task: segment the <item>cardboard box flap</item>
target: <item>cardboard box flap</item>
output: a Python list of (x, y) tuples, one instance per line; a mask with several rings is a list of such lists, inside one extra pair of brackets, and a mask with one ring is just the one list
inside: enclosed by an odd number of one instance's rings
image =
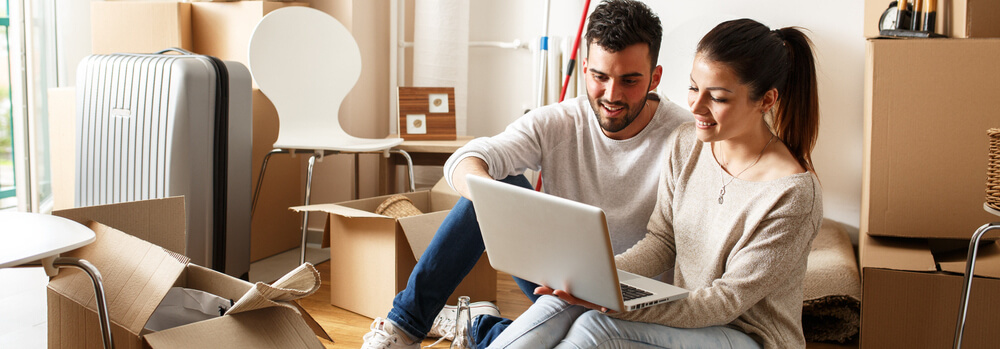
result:
[(381, 218), (390, 219), (392, 218), (382, 215), (376, 214), (372, 212), (357, 209), (339, 205), (337, 204), (317, 204), (319, 205), (299, 206), (291, 207), (290, 209), (296, 212), (302, 212), (306, 211), (311, 212), (324, 212), (350, 218)]
[(119, 231), (124, 232), (163, 248), (187, 256), (186, 245), (186, 232), (185, 219), (176, 219), (176, 217), (186, 217), (184, 196), (167, 198), (77, 208), (55, 211), (51, 214), (76, 221), (85, 225), (90, 221), (100, 222)]
[(184, 287), (205, 291), (234, 301), (238, 300), (251, 289), (255, 285), (248, 282), (228, 276), (217, 271), (194, 264), (189, 264), (185, 270), (186, 274)]
[(454, 206), (461, 197), (458, 193), (447, 184), (446, 180), (442, 177), (434, 186), (430, 191), (431, 197), (431, 211), (449, 210), (454, 207)]
[[(139, 334), (150, 316), (185, 268), (185, 264), (177, 260), (162, 248), (102, 224), (91, 221), (88, 225), (96, 234), (96, 242), (65, 254), (64, 256), (85, 259), (97, 267), (102, 277), (110, 319), (127, 329), (134, 334)], [(96, 312), (96, 301), (91, 280), (84, 272), (72, 269), (62, 269), (58, 275), (50, 280), (48, 288)]]
[(420, 257), (429, 245), (437, 230), (450, 211), (441, 211), (417, 216), (399, 218), (398, 221), (406, 237), (414, 256), (415, 260), (419, 261)]
[[(980, 247), (977, 254), (975, 266), (974, 275), (982, 277), (1000, 278), (1000, 246), (997, 245), (997, 242), (991, 242)], [(939, 262), (941, 270), (965, 275), (966, 267), (966, 259), (958, 261)]]
[(298, 300), (294, 300), (290, 302), (299, 312), (302, 318), (305, 322), (310, 328), (317, 337), (324, 339), (333, 343), (334, 341), (331, 337), (322, 327), (301, 305)]
[(866, 268), (871, 267), (898, 270), (929, 272), (937, 270), (934, 258), (928, 247), (926, 239), (880, 238), (873, 237), (867, 233), (862, 232), (859, 237), (862, 248), (860, 252), (861, 256), (861, 265)]
[(371, 212), (377, 211), (378, 207), (386, 201), (394, 196), (399, 195), (404, 196), (409, 199), (416, 209), (422, 212), (430, 212), (430, 193), (425, 190), (424, 191), (410, 192), (398, 194), (392, 194), (342, 202), (336, 203), (336, 205), (342, 206), (364, 211)]
[(220, 317), (145, 335), (146, 342), (153, 348), (190, 348), (192, 343), (198, 343), (198, 347), (211, 348), (313, 348), (320, 349), (325, 348), (299, 314), (290, 309), (282, 307), (269, 307), (248, 312)]

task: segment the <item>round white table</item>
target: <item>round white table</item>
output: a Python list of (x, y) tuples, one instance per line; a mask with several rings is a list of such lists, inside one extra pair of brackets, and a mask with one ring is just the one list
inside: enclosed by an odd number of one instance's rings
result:
[(94, 242), (97, 237), (92, 230), (74, 221), (64, 218), (45, 214), (16, 212), (0, 212), (0, 268), (24, 266), (42, 266), (50, 277), (57, 275), (59, 267), (73, 267), (81, 269), (89, 275), (94, 286), (103, 339), (105, 348), (112, 348), (110, 325), (100, 273), (92, 264), (83, 259), (64, 257), (59, 257), (60, 253), (67, 252)]
[(0, 246), (0, 268), (12, 267), (54, 256), (87, 245), (95, 240), (95, 233), (90, 229), (74, 221), (56, 216), (34, 213), (12, 212), (0, 212), (0, 226), (0, 238), (3, 242)]

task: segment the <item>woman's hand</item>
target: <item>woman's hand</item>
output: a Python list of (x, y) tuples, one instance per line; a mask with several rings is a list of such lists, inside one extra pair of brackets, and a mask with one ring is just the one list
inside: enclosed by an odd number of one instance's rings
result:
[(577, 298), (571, 294), (563, 290), (557, 290), (544, 286), (539, 286), (534, 290), (534, 294), (539, 295), (550, 295), (555, 296), (564, 301), (570, 304), (583, 306), (590, 309), (597, 310), (603, 313), (614, 313), (614, 311), (602, 306), (586, 301)]

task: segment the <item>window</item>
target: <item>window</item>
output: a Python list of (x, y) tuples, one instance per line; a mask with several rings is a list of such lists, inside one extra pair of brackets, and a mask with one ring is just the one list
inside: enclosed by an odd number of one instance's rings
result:
[(13, 148), (13, 124), (11, 104), (10, 81), (10, 63), (8, 37), (10, 22), (8, 1), (3, 1), (0, 16), (0, 64), (0, 112), (0, 209), (16, 206), (17, 202), (16, 197), (15, 162)]
[(53, 0), (0, 0), (2, 10), (0, 44), (0, 209), (15, 208), (20, 211), (48, 212), (52, 207), (52, 196), (48, 144), (47, 90), (51, 86), (55, 86), (56, 69), (54, 55), (55, 29)]

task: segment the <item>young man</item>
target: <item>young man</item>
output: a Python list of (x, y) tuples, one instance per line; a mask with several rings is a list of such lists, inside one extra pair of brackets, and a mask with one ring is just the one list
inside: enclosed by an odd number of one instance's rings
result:
[[(376, 318), (362, 348), (417, 348), (432, 326), (447, 320), (435, 320), (449, 296), (482, 255), (484, 246), (465, 180), (468, 173), (531, 188), (523, 173), (525, 169), (542, 170), (544, 175), (543, 190), (547, 193), (600, 207), (606, 211), (615, 254), (622, 253), (645, 235), (647, 222), (653, 209), (661, 161), (665, 153), (663, 140), (682, 122), (692, 120), (689, 112), (652, 91), (657, 87), (663, 69), (656, 64), (662, 33), (659, 19), (646, 5), (634, 0), (605, 0), (590, 15), (586, 37), (588, 56), (582, 63), (586, 76), (587, 96), (536, 109), (520, 118), (496, 137), (475, 139), (454, 153), (445, 165), (444, 174), (449, 184), (463, 196), (443, 223), (411, 274), (406, 288), (396, 296), (387, 319)], [(519, 287), (533, 300), (534, 285), (518, 278)]]

